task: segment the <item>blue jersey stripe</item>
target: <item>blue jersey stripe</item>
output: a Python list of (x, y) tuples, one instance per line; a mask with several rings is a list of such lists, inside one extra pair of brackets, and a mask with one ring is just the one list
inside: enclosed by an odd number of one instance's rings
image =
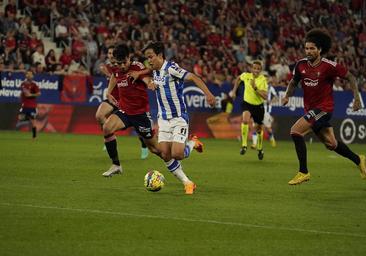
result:
[(169, 105), (171, 110), (172, 116), (173, 117), (177, 117), (177, 110), (173, 100), (172, 99), (172, 94), (170, 89), (169, 80), (169, 76), (166, 76), (165, 80), (164, 91)]
[[(172, 117), (177, 117), (177, 110), (173, 100), (173, 96), (171, 91), (170, 89), (170, 85), (169, 81), (170, 79), (169, 75), (166, 75), (165, 79), (164, 90), (169, 106), (171, 110)], [(167, 72), (172, 63), (170, 62), (168, 62), (165, 68), (165, 69)]]
[(183, 92), (184, 82), (182, 81), (174, 81), (176, 90), (177, 92), (178, 97), (181, 111), (181, 113), (185, 113), (187, 111), (186, 108), (186, 107), (183, 96)]

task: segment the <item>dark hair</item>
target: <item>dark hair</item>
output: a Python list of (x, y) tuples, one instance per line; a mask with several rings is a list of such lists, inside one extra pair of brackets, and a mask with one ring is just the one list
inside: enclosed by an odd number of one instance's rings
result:
[(142, 52), (145, 53), (148, 49), (152, 49), (156, 55), (161, 54), (165, 59), (165, 53), (164, 44), (162, 42), (158, 41), (156, 42), (150, 42), (143, 48)]
[(120, 44), (115, 47), (113, 51), (113, 55), (117, 62), (119, 62), (124, 61), (128, 56), (129, 58), (130, 52), (128, 46), (124, 44)]
[(254, 60), (253, 62), (252, 60), (252, 65), (256, 64), (257, 65), (261, 66), (262, 69), (262, 65), (263, 66), (261, 61), (259, 60)]
[(305, 38), (305, 42), (309, 42), (314, 43), (317, 47), (317, 48), (321, 49), (321, 54), (325, 54), (330, 50), (332, 43), (331, 37), (328, 32), (328, 31), (318, 28), (314, 28), (307, 33)]

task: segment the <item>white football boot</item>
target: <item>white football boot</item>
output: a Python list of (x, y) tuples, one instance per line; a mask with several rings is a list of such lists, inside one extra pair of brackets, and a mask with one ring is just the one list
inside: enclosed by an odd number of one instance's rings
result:
[(112, 164), (112, 165), (107, 171), (102, 174), (105, 177), (111, 177), (116, 174), (122, 174), (122, 170), (123, 171), (121, 166), (116, 165)]

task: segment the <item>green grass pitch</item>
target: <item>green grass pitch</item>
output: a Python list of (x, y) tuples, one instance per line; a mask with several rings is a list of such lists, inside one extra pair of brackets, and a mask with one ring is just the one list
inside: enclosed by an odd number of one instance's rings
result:
[[(135, 137), (118, 137), (119, 154), (124, 170), (124, 174), (105, 179), (101, 175), (110, 165), (106, 152), (102, 151), (102, 137), (62, 134), (40, 134), (36, 141), (31, 141), (31, 133), (1, 131), (0, 139), (0, 255), (99, 255), (309, 255), (366, 255), (366, 181), (360, 178), (358, 168), (348, 161), (327, 150), (319, 143), (308, 144), (309, 169), (313, 177), (309, 182), (296, 186), (287, 185), (288, 180), (295, 175), (298, 167), (292, 142), (279, 142), (277, 148), (271, 148), (268, 142), (265, 143), (265, 159), (259, 162), (255, 151), (249, 149), (245, 156), (239, 155), (238, 141), (205, 139), (205, 151), (202, 155), (194, 151), (190, 158), (183, 161), (184, 171), (199, 185), (193, 197), (185, 195), (181, 184), (168, 172), (160, 159), (150, 154), (147, 160), (139, 160), (139, 140)], [(159, 169), (165, 176), (168, 184), (158, 193), (147, 192), (143, 186), (143, 178), (148, 169)], [(366, 145), (350, 145), (354, 151), (366, 153)]]

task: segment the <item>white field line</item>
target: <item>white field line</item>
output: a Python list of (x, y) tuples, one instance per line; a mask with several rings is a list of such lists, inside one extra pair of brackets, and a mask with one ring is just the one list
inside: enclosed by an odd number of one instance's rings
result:
[(263, 229), (283, 231), (291, 231), (305, 233), (310, 233), (327, 235), (336, 236), (342, 236), (355, 237), (366, 238), (366, 234), (351, 233), (345, 232), (338, 232), (319, 230), (284, 227), (265, 225), (261, 225), (245, 223), (233, 222), (229, 222), (206, 219), (197, 219), (177, 217), (165, 216), (159, 216), (142, 214), (138, 214), (122, 212), (109, 211), (93, 209), (71, 208), (66, 207), (48, 206), (24, 204), (0, 203), (1, 206), (14, 207), (22, 207), (42, 209), (48, 209), (53, 210), (74, 212), (89, 213), (120, 216), (126, 216), (136, 218), (145, 218), (167, 220), (171, 220), (189, 222), (195, 222), (208, 224), (221, 225), (243, 227), (248, 228), (259, 229)]

